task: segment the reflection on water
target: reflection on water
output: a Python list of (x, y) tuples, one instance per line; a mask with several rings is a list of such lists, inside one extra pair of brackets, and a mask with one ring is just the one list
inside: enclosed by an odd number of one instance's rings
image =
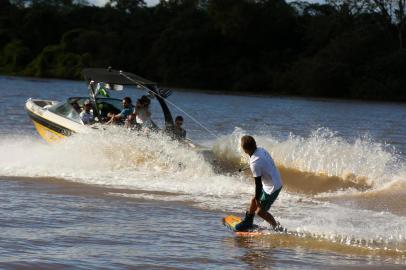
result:
[[(378, 269), (383, 266), (395, 269), (400, 267), (396, 264), (404, 264), (406, 259), (406, 253), (388, 252), (380, 250), (360, 249), (360, 248), (344, 246), (339, 244), (326, 241), (316, 241), (310, 238), (297, 238), (296, 236), (280, 234), (272, 235), (256, 237), (233, 237), (224, 240), (227, 245), (245, 249), (244, 255), (240, 259), (248, 264), (251, 269), (273, 269), (278, 267), (293, 269), (297, 268), (326, 269), (354, 269), (359, 269), (359, 265), (369, 264), (368, 269)], [(317, 257), (313, 257), (316, 253)]]

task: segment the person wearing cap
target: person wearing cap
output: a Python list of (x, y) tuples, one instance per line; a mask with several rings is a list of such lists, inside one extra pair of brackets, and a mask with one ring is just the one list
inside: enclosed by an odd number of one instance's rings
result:
[(243, 221), (236, 225), (236, 230), (241, 231), (245, 231), (251, 229), (253, 226), (253, 221), (255, 213), (266, 221), (272, 226), (274, 230), (282, 231), (283, 229), (269, 211), (270, 208), (278, 196), (282, 188), (282, 179), (273, 159), (269, 153), (263, 148), (257, 147), (255, 139), (251, 136), (243, 136), (241, 139), (241, 146), (244, 152), (250, 156), (250, 166), (255, 182), (255, 196), (252, 198), (250, 206)]
[(94, 123), (94, 117), (92, 111), (91, 113), (92, 106), (90, 100), (86, 100), (84, 103), (84, 107), (82, 112), (80, 114), (80, 118), (85, 125), (92, 124)]

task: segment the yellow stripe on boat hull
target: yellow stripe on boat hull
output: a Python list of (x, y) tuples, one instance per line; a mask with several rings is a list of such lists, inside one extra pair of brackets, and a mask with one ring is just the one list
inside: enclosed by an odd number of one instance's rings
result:
[(45, 139), (47, 142), (52, 143), (60, 140), (61, 139), (65, 138), (66, 136), (59, 133), (44, 126), (33, 120), (32, 120), (37, 131), (43, 139)]

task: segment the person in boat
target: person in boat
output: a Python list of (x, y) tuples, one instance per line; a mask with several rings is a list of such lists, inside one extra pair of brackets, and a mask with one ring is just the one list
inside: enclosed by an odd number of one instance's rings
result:
[(133, 104), (132, 106), (132, 101), (130, 97), (126, 97), (122, 99), (123, 109), (119, 114), (108, 113), (108, 117), (111, 119), (105, 124), (118, 123), (124, 123), (129, 116), (133, 113), (134, 109)]
[(143, 95), (140, 99), (137, 100), (137, 104), (134, 112), (136, 123), (142, 125), (147, 125), (151, 120), (151, 113), (149, 109), (149, 108), (151, 102), (149, 98), (147, 96)]
[(142, 97), (137, 100), (136, 106), (134, 112), (131, 116), (129, 116), (126, 126), (130, 126), (134, 125), (138, 129), (142, 129), (145, 131), (152, 130), (156, 130), (157, 128), (156, 124), (152, 121), (151, 117), (151, 113), (149, 109), (149, 108), (151, 101), (147, 96), (143, 95)]
[(80, 118), (85, 125), (92, 124), (94, 123), (94, 117), (92, 111), (91, 113), (92, 106), (90, 100), (86, 100), (84, 103), (83, 111), (80, 114)]
[(252, 228), (255, 212), (272, 226), (274, 230), (280, 230), (281, 228), (279, 224), (272, 215), (272, 214), (268, 212), (270, 208), (278, 196), (282, 188), (282, 179), (273, 159), (269, 153), (263, 148), (257, 147), (255, 139), (251, 136), (243, 136), (241, 139), (241, 146), (244, 152), (250, 156), (250, 160), (249, 161), (252, 174), (255, 180), (255, 196), (252, 198), (249, 210), (246, 214), (245, 218), (238, 224), (236, 226), (237, 231), (245, 231)]
[(184, 140), (186, 137), (186, 130), (182, 128), (183, 122), (183, 117), (181, 116), (177, 116), (175, 119), (174, 134), (174, 138), (180, 140)]

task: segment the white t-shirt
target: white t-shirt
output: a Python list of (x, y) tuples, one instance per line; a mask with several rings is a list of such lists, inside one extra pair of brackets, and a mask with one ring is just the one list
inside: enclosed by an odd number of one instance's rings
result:
[(148, 109), (143, 108), (139, 110), (136, 116), (136, 122), (139, 124), (143, 124), (151, 120), (149, 115), (148, 114)]
[(282, 186), (282, 181), (278, 170), (271, 156), (265, 149), (261, 148), (257, 148), (250, 158), (250, 167), (254, 177), (258, 177), (261, 176), (262, 183), (263, 185), (263, 189), (266, 193), (270, 194), (274, 191), (279, 190)]
[(94, 120), (93, 116), (91, 112), (86, 112), (85, 110), (80, 113), (80, 117), (83, 123), (85, 124), (89, 124)]

